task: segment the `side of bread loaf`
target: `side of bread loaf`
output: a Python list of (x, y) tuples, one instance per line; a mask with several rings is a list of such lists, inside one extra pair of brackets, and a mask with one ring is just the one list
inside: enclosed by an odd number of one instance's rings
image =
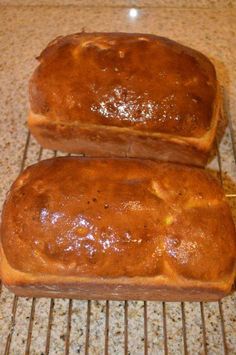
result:
[(231, 291), (235, 276), (236, 246), (235, 227), (221, 187), (210, 174), (201, 169), (135, 159), (106, 159), (67, 157), (43, 161), (26, 169), (18, 178), (10, 190), (2, 212), (1, 239), (1, 275), (3, 283), (18, 295), (104, 299), (197, 300), (212, 300), (219, 299)]
[(39, 57), (40, 64), (30, 80), (30, 100), (31, 108), (28, 121), (30, 130), (44, 148), (60, 150), (72, 153), (82, 153), (92, 156), (138, 157), (199, 165), (206, 165), (215, 137), (220, 107), (220, 99), (219, 88), (213, 64), (202, 54), (168, 39), (151, 35), (119, 33), (81, 33), (59, 38), (49, 44)]

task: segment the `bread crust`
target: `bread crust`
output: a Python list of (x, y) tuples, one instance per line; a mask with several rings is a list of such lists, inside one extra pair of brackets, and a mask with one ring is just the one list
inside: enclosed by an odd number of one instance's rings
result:
[(179, 165), (134, 159), (106, 159), (66, 157), (46, 160), (27, 168), (14, 183), (8, 195), (2, 213), (0, 262), (1, 276), (3, 283), (16, 294), (24, 296), (51, 297), (69, 297), (85, 299), (138, 299), (176, 301), (216, 300), (230, 293), (235, 279), (236, 244), (235, 226), (221, 187), (211, 175), (202, 169), (186, 167)]
[(93, 33), (91, 34), (76, 34), (60, 38), (49, 44), (39, 57), (40, 64), (33, 74), (30, 83), (30, 98), (31, 108), (28, 121), (31, 132), (43, 147), (73, 153), (81, 153), (91, 156), (135, 157), (184, 163), (202, 166), (206, 164), (212, 148), (220, 115), (220, 93), (214, 67), (210, 61), (200, 53), (168, 39), (151, 35), (116, 33)]
[(3, 281), (5, 286), (16, 295), (24, 297), (44, 297), (63, 298), (103, 300), (132, 300), (175, 301), (213, 301), (218, 300), (232, 292), (232, 289), (228, 282), (205, 283), (199, 282), (190, 282), (183, 279), (182, 282), (178, 279), (178, 288), (176, 282), (163, 277), (150, 277), (118, 278), (114, 279), (110, 278), (74, 277), (62, 277), (55, 275), (37, 275), (21, 272), (14, 269), (10, 266), (2, 250), (1, 251), (0, 267), (3, 271)]

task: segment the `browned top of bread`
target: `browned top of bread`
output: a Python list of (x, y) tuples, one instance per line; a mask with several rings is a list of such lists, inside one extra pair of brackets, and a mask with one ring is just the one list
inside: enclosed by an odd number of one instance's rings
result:
[(138, 130), (167, 133), (190, 137), (200, 137), (210, 129), (216, 97), (217, 82), (214, 66), (203, 54), (168, 39), (153, 35), (120, 33), (79, 33), (58, 38), (49, 44), (39, 57), (40, 64), (35, 71), (30, 83), (30, 95), (31, 109), (34, 113), (44, 115), (53, 121), (72, 123), (78, 122), (121, 127), (132, 127)]
[(213, 282), (234, 276), (236, 252), (235, 227), (221, 188), (215, 179), (204, 170), (165, 163), (157, 163), (146, 160), (122, 159), (99, 159), (69, 157), (46, 160), (26, 169), (14, 183), (8, 195), (2, 214), (1, 239), (3, 249), (8, 262), (14, 269), (35, 274), (49, 274), (71, 276), (131, 277), (142, 276), (146, 277), (163, 275), (173, 279), (177, 276), (192, 280)]

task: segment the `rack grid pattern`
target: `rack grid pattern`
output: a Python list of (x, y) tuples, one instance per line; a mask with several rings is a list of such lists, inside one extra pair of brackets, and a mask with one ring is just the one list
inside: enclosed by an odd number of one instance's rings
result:
[[(4, 343), (4, 355), (13, 354), (11, 347), (12, 339), (15, 329), (15, 325), (17, 317), (17, 309), (20, 297), (14, 296), (12, 304), (11, 314), (9, 318), (9, 330), (6, 338), (1, 340), (1, 343)], [(236, 347), (233, 351), (228, 349), (226, 327), (227, 319), (225, 318), (223, 308), (224, 300), (217, 302), (217, 304), (220, 320), (220, 329), (222, 342), (221, 347), (222, 351), (216, 354), (236, 354)], [(109, 322), (110, 318), (111, 302), (105, 300), (104, 325), (103, 333), (104, 335), (104, 345), (102, 350), (98, 349), (96, 353), (107, 355), (111, 353), (109, 349), (110, 333), (110, 329)], [(19, 354), (31, 354), (31, 343), (36, 307), (36, 298), (32, 298), (31, 302), (30, 317), (29, 315), (27, 336), (24, 349), (19, 349)], [(124, 326), (123, 333), (123, 353), (126, 355), (134, 353), (129, 348), (129, 301), (123, 301), (123, 322)], [(50, 352), (51, 342), (51, 331), (54, 320), (53, 317), (55, 303), (55, 299), (50, 299), (50, 305), (48, 313), (48, 318), (45, 322), (45, 327), (47, 328), (45, 341), (45, 351), (40, 355), (55, 354)], [(66, 333), (64, 339), (64, 354), (75, 354), (71, 350), (71, 343), (70, 338), (72, 325), (73, 303), (73, 299), (68, 299), (67, 310), (67, 318)], [(154, 340), (149, 337), (148, 330), (148, 302), (143, 300), (143, 352), (145, 355), (153, 353), (150, 350), (150, 343)], [(90, 352), (91, 300), (88, 299), (86, 307), (85, 327), (84, 338), (84, 352), (77, 350), (77, 353), (94, 354), (94, 352)], [(202, 350), (198, 354), (209, 354), (208, 348), (207, 337), (206, 315), (204, 309), (204, 302), (199, 302), (199, 310), (201, 322)], [(166, 302), (158, 302), (161, 306), (162, 313), (163, 341), (163, 347), (162, 351), (165, 355), (170, 354), (168, 340), (168, 330), (166, 310)], [(181, 354), (188, 354), (192, 353), (188, 348), (186, 325), (185, 307), (185, 303), (181, 301), (182, 343), (182, 347)], [(31, 139), (30, 133), (28, 133), (25, 144), (21, 165), (21, 172), (25, 167)], [(220, 150), (218, 144), (216, 144), (217, 160), (218, 167), (217, 174), (222, 185), (223, 183), (223, 176)], [(229, 128), (234, 158), (234, 163), (236, 163), (236, 151), (231, 119), (229, 118)], [(42, 147), (38, 147), (38, 161), (42, 160), (43, 152)], [(227, 193), (225, 196), (231, 200), (236, 198), (236, 193)], [(56, 150), (51, 156), (57, 156)], [(0, 339), (1, 337), (1, 328), (0, 330)], [(0, 300), (0, 308), (1, 306), (1, 298)], [(118, 350), (117, 354), (121, 354)]]

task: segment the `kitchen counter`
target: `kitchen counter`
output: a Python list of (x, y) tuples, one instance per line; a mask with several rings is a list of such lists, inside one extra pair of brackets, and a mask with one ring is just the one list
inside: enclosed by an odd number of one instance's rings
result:
[[(56, 1), (0, 1), (0, 35), (0, 146), (1, 150), (0, 165), (0, 201), (1, 205), (12, 182), (20, 171), (23, 153), (27, 137), (26, 121), (28, 108), (27, 86), (29, 77), (37, 63), (35, 58), (49, 41), (60, 35), (82, 31), (108, 31), (147, 32), (168, 37), (199, 50), (211, 58), (215, 64), (220, 82), (224, 90), (225, 111), (232, 125), (232, 131), (228, 127), (219, 146), (220, 160), (215, 158), (208, 167), (218, 172), (222, 168), (222, 180), (227, 194), (236, 194), (236, 169), (232, 141), (236, 134), (236, 1), (200, 1), (195, 9), (196, 1), (156, 1), (152, 7), (150, 0), (137, 1), (138, 7), (130, 11), (133, 1), (114, 1), (111, 7), (102, 5), (109, 5), (109, 1)], [(124, 350), (125, 313), (128, 317), (128, 354), (143, 354), (146, 346), (151, 354), (163, 354), (165, 347), (165, 329), (169, 354), (184, 354), (184, 348), (190, 354), (203, 354), (205, 345), (209, 354), (219, 355), (224, 354), (224, 339), (229, 354), (236, 354), (236, 293), (228, 297), (221, 303), (214, 302), (201, 304), (194, 302), (179, 303), (141, 302), (128, 302), (128, 307), (122, 302), (109, 302), (109, 318), (108, 317), (108, 304), (104, 301), (78, 301), (38, 299), (19, 298), (17, 303), (12, 294), (3, 287), (0, 300), (0, 353), (3, 355), (8, 335), (12, 333), (10, 353), (16, 355), (25, 353), (26, 346), (30, 347), (30, 354), (46, 354), (45, 348), (48, 330), (49, 313), (51, 308), (50, 354), (65, 354), (68, 315), (71, 320), (70, 343), (70, 354), (84, 354), (87, 336), (90, 354), (103, 354), (105, 345), (104, 333), (107, 320), (109, 319), (109, 332), (108, 350), (109, 354), (122, 354)], [(37, 162), (40, 149), (32, 137), (29, 141), (25, 165)], [(228, 196), (236, 221), (236, 198)], [(87, 310), (91, 310), (90, 315), (90, 332), (86, 331), (87, 317)], [(15, 326), (11, 327), (12, 306), (15, 305)], [(51, 157), (53, 152), (44, 150), (42, 158)], [(144, 314), (147, 315), (147, 332), (144, 331)], [(27, 339), (29, 326), (32, 331), (32, 337)], [(205, 334), (204, 329), (203, 315), (205, 323)], [(70, 5), (64, 7), (62, 3)]]

